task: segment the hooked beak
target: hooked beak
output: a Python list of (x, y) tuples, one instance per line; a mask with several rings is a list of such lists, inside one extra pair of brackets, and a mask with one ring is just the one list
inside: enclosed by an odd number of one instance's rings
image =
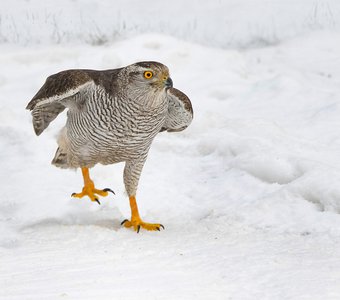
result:
[(173, 86), (173, 82), (171, 78), (169, 76), (164, 82), (166, 89), (172, 88)]

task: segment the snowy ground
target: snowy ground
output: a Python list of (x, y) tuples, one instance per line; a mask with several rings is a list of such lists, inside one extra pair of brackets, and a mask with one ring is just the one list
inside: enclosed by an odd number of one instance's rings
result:
[[(1, 184), (0, 219), (0, 299), (241, 299), (340, 299), (340, 104), (340, 34), (334, 30), (315, 30), (282, 41), (272, 46), (240, 50), (209, 47), (158, 34), (145, 34), (103, 46), (77, 45), (26, 45), (0, 44), (0, 180)], [(167, 229), (161, 232), (141, 232), (137, 234), (120, 226), (120, 222), (129, 216), (130, 211), (122, 180), (123, 165), (98, 166), (91, 171), (97, 187), (111, 187), (117, 195), (101, 199), (101, 206), (86, 199), (71, 199), (70, 194), (82, 188), (81, 172), (61, 170), (50, 165), (56, 146), (55, 137), (65, 121), (65, 115), (61, 116), (39, 137), (34, 136), (30, 114), (24, 108), (48, 75), (67, 68), (113, 68), (148, 59), (161, 61), (169, 66), (175, 87), (184, 91), (192, 100), (195, 115), (192, 125), (181, 133), (162, 133), (155, 140), (141, 178), (137, 200), (143, 217), (147, 221), (160, 221)]]

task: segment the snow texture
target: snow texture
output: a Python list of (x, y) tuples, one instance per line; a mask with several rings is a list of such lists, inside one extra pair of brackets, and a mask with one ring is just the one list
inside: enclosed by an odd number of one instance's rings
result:
[[(196, 299), (314, 299), (340, 299), (340, 62), (339, 1), (178, 1), (101, 1), (58, 1), (58, 7), (52, 1), (32, 0), (28, 1), (5, 1), (0, 4), (0, 168), (0, 299)], [(75, 68), (103, 69), (120, 67), (140, 60), (156, 60), (168, 65), (175, 86), (186, 93), (193, 102), (194, 120), (190, 127), (181, 133), (161, 133), (155, 139), (142, 175), (137, 196), (141, 214), (146, 221), (162, 223), (166, 229), (161, 232), (142, 231), (138, 234), (120, 226), (120, 222), (131, 214), (122, 179), (123, 165), (97, 166), (90, 171), (98, 188), (111, 187), (117, 195), (101, 198), (101, 206), (86, 199), (72, 199), (70, 194), (82, 190), (81, 172), (55, 168), (49, 164), (56, 149), (56, 137), (67, 115), (60, 115), (39, 138), (34, 135), (30, 113), (24, 108), (49, 75), (64, 69)], [(103, 45), (94, 33), (98, 29)]]

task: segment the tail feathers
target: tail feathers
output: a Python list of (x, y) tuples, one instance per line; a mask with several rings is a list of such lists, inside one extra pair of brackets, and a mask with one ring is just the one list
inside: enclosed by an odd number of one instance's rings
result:
[(69, 168), (68, 161), (67, 153), (60, 148), (59, 146), (51, 163), (57, 167), (62, 168)]

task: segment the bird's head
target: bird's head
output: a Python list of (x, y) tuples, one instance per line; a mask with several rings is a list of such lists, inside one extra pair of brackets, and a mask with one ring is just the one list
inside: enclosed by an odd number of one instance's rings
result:
[(154, 90), (158, 92), (171, 88), (173, 85), (172, 79), (170, 78), (169, 71), (168, 67), (158, 62), (148, 61), (143, 62), (139, 62), (126, 67), (129, 79), (129, 85), (140, 90), (145, 90), (150, 91), (150, 89)]

